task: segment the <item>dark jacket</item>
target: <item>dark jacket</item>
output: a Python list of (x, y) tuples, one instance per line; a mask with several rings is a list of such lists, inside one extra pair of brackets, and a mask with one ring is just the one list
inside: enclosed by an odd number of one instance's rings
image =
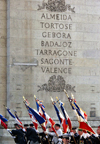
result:
[(39, 138), (37, 133), (34, 128), (27, 128), (26, 134), (27, 140), (28, 141), (29, 140), (34, 142), (39, 141)]
[(12, 135), (16, 137), (14, 140), (15, 140), (15, 143), (22, 144), (26, 144), (26, 141), (22, 130), (20, 129), (18, 130), (12, 130)]
[(97, 137), (94, 136), (96, 135), (91, 135), (90, 138), (93, 144), (100, 144), (100, 135)]
[(79, 140), (79, 135), (80, 134), (76, 133), (72, 136), (71, 137), (70, 143), (73, 144), (77, 144)]

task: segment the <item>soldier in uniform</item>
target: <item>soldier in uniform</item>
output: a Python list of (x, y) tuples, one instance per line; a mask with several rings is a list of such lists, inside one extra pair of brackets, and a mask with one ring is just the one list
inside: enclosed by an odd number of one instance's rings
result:
[(71, 138), (70, 143), (73, 144), (77, 144), (78, 143), (79, 135), (77, 132), (77, 128), (75, 127), (73, 127), (71, 132), (70, 135), (71, 133)]
[(92, 140), (92, 144), (100, 144), (100, 124), (97, 129), (97, 134), (92, 134), (90, 137), (91, 142)]
[(85, 132), (81, 129), (78, 129), (78, 135), (79, 133), (78, 140), (78, 144), (87, 144), (87, 138), (91, 136), (87, 133), (83, 133)]
[(70, 136), (68, 134), (64, 134), (62, 137), (62, 144), (70, 144)]
[(57, 135), (53, 132), (47, 132), (48, 135), (53, 136), (52, 141), (54, 144), (61, 144), (62, 143), (62, 139), (60, 138), (59, 138), (62, 134), (62, 130), (60, 128), (60, 124), (56, 123), (58, 124), (55, 124), (55, 128)]
[(26, 130), (26, 134), (27, 142), (30, 144), (39, 144), (39, 139), (38, 135), (36, 131), (33, 127), (33, 124), (30, 124), (30, 128), (29, 128), (24, 125)]
[(15, 136), (14, 140), (16, 144), (26, 144), (25, 136), (24, 135), (24, 131), (20, 128), (18, 124), (17, 123), (15, 124), (14, 125), (16, 129), (17, 130), (12, 130), (11, 132), (12, 136)]

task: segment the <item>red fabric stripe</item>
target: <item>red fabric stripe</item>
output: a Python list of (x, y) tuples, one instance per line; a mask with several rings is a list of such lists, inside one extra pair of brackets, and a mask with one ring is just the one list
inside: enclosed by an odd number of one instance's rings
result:
[(49, 120), (52, 126), (56, 124), (55, 123), (50, 117)]
[(62, 124), (63, 128), (63, 132), (66, 133), (68, 128), (68, 125), (66, 124), (66, 120), (64, 119)]
[(34, 122), (33, 123), (36, 130), (38, 129), (38, 124)]
[(1, 120), (1, 125), (6, 129), (7, 129), (7, 125)]
[(71, 121), (68, 117), (68, 121), (67, 119), (68, 123), (68, 125), (71, 132), (72, 126)]
[(79, 128), (90, 132), (94, 134), (95, 134), (95, 133), (91, 127), (86, 123), (84, 122), (80, 122), (80, 124)]

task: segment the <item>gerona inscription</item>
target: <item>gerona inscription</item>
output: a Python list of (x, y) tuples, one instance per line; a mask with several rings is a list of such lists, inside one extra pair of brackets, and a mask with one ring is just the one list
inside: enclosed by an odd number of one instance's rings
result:
[(45, 38), (58, 38), (67, 39), (71, 39), (71, 37), (70, 33), (58, 32), (42, 32), (42, 37)]

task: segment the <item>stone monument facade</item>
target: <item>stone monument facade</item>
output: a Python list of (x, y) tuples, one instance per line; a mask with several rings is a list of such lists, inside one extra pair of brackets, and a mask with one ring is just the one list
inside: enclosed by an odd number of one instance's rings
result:
[[(0, 90), (1, 94), (0, 105), (2, 108), (0, 112), (5, 115), (5, 110), (3, 107), (3, 103), (7, 105), (11, 110), (15, 109), (18, 113), (19, 117), (24, 121), (28, 119), (28, 114), (23, 103), (23, 95), (30, 102), (30, 106), (36, 108), (34, 97), (35, 94), (38, 98), (42, 100), (46, 108), (47, 113), (53, 118), (57, 120), (50, 98), (52, 96), (56, 101), (56, 96), (62, 100), (65, 104), (66, 109), (73, 122), (73, 125), (76, 125), (76, 118), (72, 111), (67, 98), (63, 91), (65, 88), (69, 95), (73, 93), (77, 102), (84, 111), (86, 111), (89, 120), (92, 127), (97, 127), (99, 123), (100, 117), (100, 111), (99, 113), (100, 105), (100, 87), (100, 43), (100, 2), (96, 0), (41, 0), (0, 0), (0, 45), (1, 51), (0, 55), (1, 63), (0, 76), (1, 86)], [(9, 119), (11, 121), (10, 117), (6, 115)], [(12, 124), (9, 126), (12, 127)]]

